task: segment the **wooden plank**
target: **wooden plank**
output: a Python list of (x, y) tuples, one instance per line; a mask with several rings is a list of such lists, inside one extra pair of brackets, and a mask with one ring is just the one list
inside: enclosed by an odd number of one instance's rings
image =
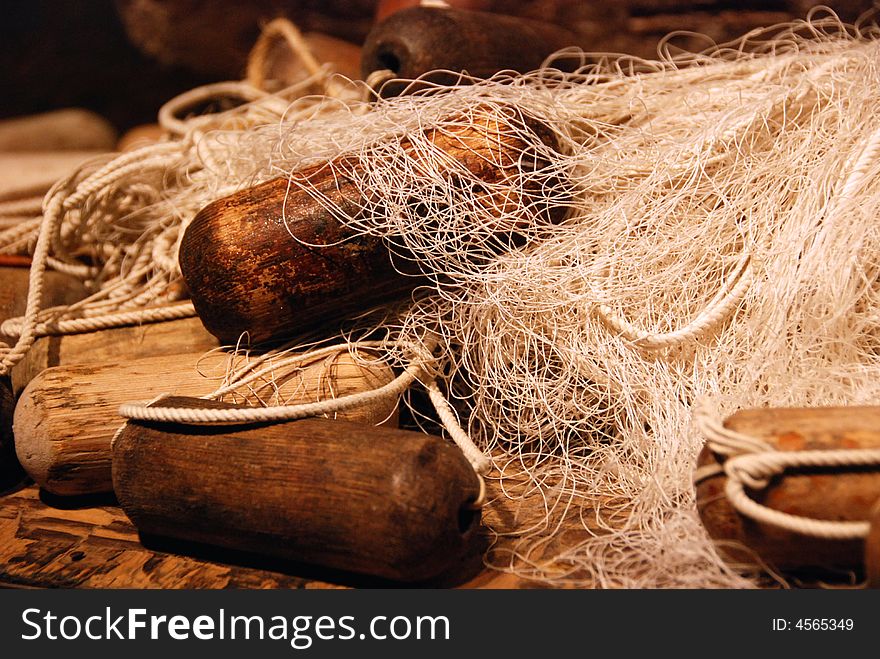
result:
[(306, 586), (306, 579), (274, 570), (253, 568), (173, 554), (146, 548), (140, 541), (137, 531), (111, 498), (74, 502), (41, 497), (37, 486), (31, 485), (0, 499), (0, 586), (15, 587), (106, 588), (300, 588)]
[(48, 336), (38, 339), (23, 360), (14, 367), (11, 375), (14, 392), (18, 395), (30, 381), (47, 368), (87, 364), (116, 363), (123, 354), (127, 360), (166, 355), (174, 355), (195, 352), (206, 352), (218, 346), (216, 339), (206, 331), (197, 317), (120, 327), (79, 334)]

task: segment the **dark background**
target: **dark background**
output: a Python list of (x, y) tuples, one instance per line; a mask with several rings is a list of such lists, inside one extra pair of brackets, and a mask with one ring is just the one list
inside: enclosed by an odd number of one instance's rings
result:
[[(0, 35), (0, 118), (64, 107), (87, 107), (105, 116), (121, 130), (154, 120), (159, 106), (177, 93), (210, 81), (242, 78), (247, 54), (264, 22), (283, 14), (305, 31), (322, 32), (360, 45), (378, 13), (382, 15), (416, 0), (103, 0), (5, 0)], [(806, 0), (622, 0), (618, 2), (579, 0), (459, 0), (450, 4), (558, 22), (577, 33), (584, 50), (606, 50), (652, 57), (658, 39), (670, 30), (694, 30), (721, 42), (735, 37), (754, 27), (805, 16), (809, 8), (821, 2)], [(843, 19), (852, 20), (873, 5), (872, 0), (827, 0)], [(681, 37), (684, 47), (706, 47), (706, 39)]]

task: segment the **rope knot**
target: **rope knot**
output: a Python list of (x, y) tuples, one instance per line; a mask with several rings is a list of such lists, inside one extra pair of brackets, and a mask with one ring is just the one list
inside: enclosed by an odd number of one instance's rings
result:
[(753, 490), (763, 490), (768, 486), (771, 478), (782, 471), (774, 461), (765, 459), (774, 454), (762, 454), (750, 453), (728, 458), (724, 464), (724, 471), (728, 478), (736, 480)]
[[(773, 509), (756, 501), (746, 492), (746, 488), (759, 491), (768, 487), (772, 478), (791, 468), (848, 467), (860, 467), (880, 464), (880, 448), (858, 449), (831, 449), (792, 451), (781, 451), (766, 441), (725, 428), (703, 401), (698, 401), (694, 410), (694, 421), (706, 439), (707, 446), (713, 451), (725, 457), (723, 471), (727, 478), (724, 491), (729, 502), (738, 513), (760, 523), (769, 524), (793, 533), (832, 540), (864, 539), (870, 528), (867, 521), (843, 521), (814, 519)], [(717, 475), (721, 470), (714, 466), (710, 469), (700, 468), (694, 477), (699, 480)]]

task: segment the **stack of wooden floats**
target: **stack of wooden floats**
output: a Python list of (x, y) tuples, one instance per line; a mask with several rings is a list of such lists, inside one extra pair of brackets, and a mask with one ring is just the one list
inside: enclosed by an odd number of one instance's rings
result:
[[(118, 412), (121, 404), (174, 394), (173, 405), (226, 407), (199, 399), (217, 386), (202, 374), (206, 359), (227, 357), (199, 318), (40, 338), (24, 358), (0, 384), (0, 468), (5, 496), (0, 533), (7, 533), (5, 547), (23, 549), (33, 565), (26, 570), (3, 568), (10, 583), (58, 586), (66, 570), (41, 556), (48, 529), (24, 530), (25, 510), (12, 514), (6, 507), (19, 505), (34, 513), (38, 505), (31, 488), (20, 489), (28, 476), (55, 510), (37, 514), (61, 533), (107, 516), (81, 510), (80, 505), (115, 495), (144, 538), (161, 537), (190, 553), (211, 545), (214, 552), (263, 556), (266, 565), (303, 561), (327, 570), (405, 581), (435, 579), (479, 553), (473, 550), (479, 524), (480, 481), (458, 449), (437, 437), (396, 429), (398, 401), (394, 395), (338, 412), (333, 419), (311, 419), (272, 425), (209, 427), (125, 422)], [(277, 397), (290, 405), (370, 391), (392, 382), (396, 374), (381, 362), (361, 363), (344, 351), (331, 360), (317, 359), (277, 384)], [(14, 257), (0, 271), (0, 322), (25, 313), (30, 268), (26, 258)], [(68, 305), (87, 295), (80, 281), (51, 270), (45, 275), (43, 306)], [(97, 574), (106, 574), (84, 550), (75, 550), (69, 560), (80, 563), (81, 584), (106, 585)], [(44, 193), (49, 182), (68, 172), (51, 170), (48, 179), (28, 186), (21, 194)], [(118, 585), (136, 585), (144, 572), (126, 577), (122, 563), (112, 570)], [(112, 528), (121, 529), (123, 516), (111, 512)], [(288, 579), (262, 577), (266, 585), (286, 584)], [(90, 537), (106, 526), (99, 522), (86, 534)], [(166, 579), (155, 585), (184, 586), (193, 582), (171, 583)], [(37, 575), (43, 571), (52, 574), (42, 584)], [(123, 534), (131, 545), (131, 526)]]
[[(31, 222), (39, 215), (43, 196), (57, 180), (69, 174), (85, 161), (114, 149), (117, 137), (115, 129), (103, 118), (86, 110), (72, 108), (0, 121), (0, 231), (17, 227), (22, 223)], [(0, 321), (24, 314), (30, 263), (27, 257), (0, 254)], [(10, 486), (21, 474), (14, 460), (11, 421), (15, 397), (14, 386), (9, 377), (0, 377), (0, 489)], [(59, 305), (74, 302), (86, 294), (80, 282), (54, 272), (47, 275), (45, 300), (46, 305)]]
[[(181, 243), (181, 269), (200, 317), (40, 339), (9, 377), (0, 379), (0, 504), (0, 585), (79, 587), (298, 587), (328, 582), (373, 585), (388, 580), (447, 585), (518, 585), (515, 580), (476, 574), (481, 563), (480, 524), (484, 485), (460, 451), (442, 438), (399, 429), (395, 397), (378, 398), (327, 417), (281, 422), (190, 424), (171, 421), (127, 421), (118, 414), (121, 404), (139, 400), (170, 408), (223, 412), (236, 406), (204, 399), (216, 386), (200, 372), (209, 351), (224, 358), (220, 344), (235, 344), (244, 333), (256, 341), (271, 340), (350, 317), (369, 306), (407, 297), (422, 280), (395, 267), (381, 240), (352, 234), (327, 207), (328, 201), (354, 216), (369, 205), (349, 172), (358, 162), (343, 158), (294, 174), (299, 185), (278, 179), (210, 204), (190, 224)], [(700, 468), (718, 467), (697, 486), (698, 509), (708, 532), (737, 567), (749, 562), (782, 571), (816, 567), (852, 570), (880, 586), (880, 477), (876, 468), (795, 470), (767, 479), (766, 489), (748, 494), (773, 509), (829, 521), (867, 520), (871, 531), (862, 540), (814, 540), (758, 523), (737, 512), (726, 497), (725, 457), (704, 450)], [(571, 37), (559, 28), (542, 30), (521, 21), (459, 11), (410, 9), (379, 28), (365, 44), (362, 76), (391, 67), (397, 75), (415, 76), (437, 67), (459, 70), (459, 61), (438, 60), (438, 54), (464, 54), (470, 72), (488, 76), (501, 68), (530, 69)], [(81, 111), (68, 111), (0, 125), (0, 201), (32, 201), (84, 159), (111, 149), (124, 150), (163, 136), (156, 126), (140, 127), (120, 140), (102, 120)], [(482, 108), (474, 126), (426, 130), (418, 146), (405, 139), (397, 146), (417, 158), (433, 149), (439, 163), (455, 162), (493, 191), (504, 186), (528, 195), (540, 181), (516, 178), (526, 134), (550, 149), (559, 149), (554, 133), (544, 124), (509, 107)], [(821, 448), (879, 448), (878, 410), (749, 410), (726, 420), (727, 429), (758, 438), (779, 452)], [(323, 360), (310, 363), (277, 387), (288, 405), (377, 390), (398, 375), (380, 362), (363, 363), (342, 352), (329, 370)], [(25, 258), (0, 262), (0, 321), (24, 313), (29, 271)], [(69, 304), (87, 294), (78, 281), (51, 271), (46, 276), (43, 306)], [(557, 223), (565, 203), (534, 209), (533, 222)], [(511, 194), (476, 192), (486, 209), (505, 208)], [(284, 58), (260, 75), (287, 80)], [(499, 246), (511, 244), (518, 227), (499, 230)], [(516, 45), (512, 35), (531, 29), (527, 50)], [(447, 48), (451, 38), (470, 35), (459, 48)]]
[[(215, 386), (199, 373), (206, 352), (237, 341), (244, 332), (254, 341), (274, 339), (319, 322), (339, 321), (370, 306), (408, 295), (421, 279), (398, 275), (382, 242), (362, 237), (322, 251), (320, 258), (289, 240), (281, 218), (286, 182), (273, 182), (210, 206), (190, 226), (182, 246), (182, 268), (201, 318), (40, 339), (0, 386), (2, 463), (10, 487), (26, 473), (55, 505), (114, 494), (142, 535), (295, 561), (386, 579), (418, 581), (458, 572), (476, 556), (483, 484), (458, 448), (439, 437), (397, 429), (397, 399), (393, 394), (332, 415), (277, 424), (199, 426), (125, 421), (117, 412), (120, 404), (174, 395), (161, 404), (205, 408), (228, 407), (201, 399)], [(548, 145), (556, 145), (551, 131), (513, 111), (487, 115), (484, 128), (425, 133), (441, 156), (455, 158), (489, 184), (505, 184), (522, 147), (511, 134), (527, 129)], [(303, 367), (294, 378), (278, 385), (287, 405), (376, 390), (397, 375), (379, 362), (363, 363), (342, 352), (328, 369), (323, 360)], [(116, 137), (81, 112), (18, 120), (9, 135), (24, 135), (31, 124), (38, 123), (31, 147), (111, 150)], [(528, 59), (509, 43), (511, 34), (525, 29), (518, 21), (481, 14), (483, 22), (501, 23), (508, 29), (495, 50), (481, 58), (489, 69), (532, 68), (570, 37), (545, 43), (540, 28), (555, 37), (559, 29), (531, 27)], [(333, 242), (349, 233), (312, 195), (304, 192), (284, 205), (313, 243)], [(351, 181), (318, 169), (299, 174), (340, 204), (349, 207), (360, 194)], [(10, 298), (0, 312), (0, 320), (24, 313), (28, 268), (0, 273)], [(43, 304), (68, 304), (86, 294), (76, 281), (49, 272)], [(39, 195), (89, 153), (74, 152), (19, 194)], [(140, 127), (115, 145), (119, 151), (158, 137), (155, 127)], [(223, 246), (251, 253), (235, 265), (224, 259)], [(377, 48), (401, 26), (392, 25), (372, 40)], [(36, 499), (20, 492), (12, 498), (32, 510)], [(261, 73), (278, 79), (277, 61)], [(455, 21), (473, 21), (473, 16), (447, 13)], [(283, 259), (271, 251), (289, 245)], [(263, 287), (267, 273), (274, 278), (275, 286)], [(550, 209), (542, 221), (559, 221)], [(429, 42), (416, 47), (441, 52)], [(90, 561), (85, 551), (71, 561)], [(40, 569), (58, 572), (43, 559)], [(427, 68), (438, 65), (428, 52)], [(485, 199), (490, 208), (503, 200)]]
[[(338, 413), (336, 420), (316, 419), (255, 428), (162, 426), (129, 423), (118, 438), (115, 457), (110, 443), (126, 421), (117, 414), (122, 402), (150, 400), (161, 394), (201, 396), (216, 386), (198, 372), (197, 365), (217, 343), (196, 318), (75, 335), (41, 338), (25, 360), (15, 368), (4, 398), (6, 405), (18, 394), (14, 417), (15, 450), (22, 466), (43, 492), (42, 497), (60, 508), (75, 507), (63, 513), (36, 512), (37, 500), (25, 490), (14, 493), (5, 505), (21, 505), (65, 535), (68, 527), (111, 518), (113, 529), (126, 526), (129, 546), (133, 534), (120, 515), (75, 509), (114, 492), (143, 535), (173, 537), (186, 554), (199, 553), (192, 543), (272, 556), (264, 564), (276, 569), (294, 559), (377, 577), (410, 580), (435, 577), (474, 551), (470, 541), (479, 525), (479, 512), (466, 508), (479, 494), (478, 481), (457, 449), (434, 437), (396, 429), (396, 400), (385, 400)], [(305, 367), (297, 376), (279, 385), (290, 392), (287, 403), (306, 402), (373, 389), (391, 381), (395, 374), (385, 366), (363, 366), (343, 352), (328, 369), (323, 359)], [(9, 548), (26, 546), (29, 554), (38, 554), (38, 548), (20, 537), (24, 517), (3, 520)], [(62, 569), (43, 560), (33, 568), (52, 573), (44, 585), (57, 585)], [(129, 582), (118, 565), (112, 570), (120, 585), (136, 585), (145, 574), (136, 571)], [(31, 583), (35, 576), (6, 564), (11, 580)], [(102, 585), (102, 572), (81, 575), (85, 584)], [(286, 585), (291, 579), (263, 575), (267, 585)], [(216, 570), (247, 582), (247, 570)], [(3, 465), (7, 472), (18, 471), (8, 450)], [(195, 585), (163, 578), (156, 586)], [(82, 567), (93, 564), (91, 557), (78, 549)], [(87, 533), (88, 543), (104, 528), (103, 522)], [(138, 561), (150, 555), (150, 550), (136, 549)], [(190, 398), (174, 404), (194, 404)]]

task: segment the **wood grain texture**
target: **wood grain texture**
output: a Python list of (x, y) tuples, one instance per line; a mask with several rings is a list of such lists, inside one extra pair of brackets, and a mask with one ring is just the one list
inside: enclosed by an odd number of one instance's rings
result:
[(214, 545), (402, 581), (417, 581), (440, 575), (465, 557), (479, 527), (479, 511), (468, 506), (479, 496), (479, 480), (458, 448), (437, 437), (413, 432), (324, 419), (307, 419), (258, 427), (208, 427), (128, 423), (115, 442), (113, 452), (113, 486), (122, 507), (141, 532)]
[[(12, 424), (16, 390), (11, 377), (0, 377), (0, 491), (21, 478), (22, 471), (15, 454)], [(26, 309), (29, 274), (29, 269), (25, 267), (0, 267), (0, 323), (8, 319), (22, 315)], [(45, 307), (71, 303), (83, 298), (87, 294), (81, 280), (50, 270), (45, 276), (43, 299)], [(14, 344), (14, 339), (0, 334), (0, 340), (10, 344)]]
[[(721, 474), (700, 483), (697, 488), (698, 507), (703, 523), (713, 539), (734, 542), (746, 548), (741, 550), (725, 545), (720, 551), (735, 562), (755, 563), (755, 555), (780, 570), (815, 567), (832, 568), (861, 568), (865, 542), (823, 540), (792, 533), (745, 518), (733, 510), (724, 494), (725, 476)], [(830, 407), (804, 409), (792, 408), (744, 410), (729, 417), (724, 424), (727, 428), (766, 440), (781, 451), (880, 447), (880, 407)], [(771, 508), (792, 514), (826, 520), (861, 521), (869, 519), (873, 507), (880, 498), (880, 468), (837, 469), (793, 469), (783, 477), (775, 477), (764, 491), (751, 493), (755, 500)], [(718, 457), (704, 448), (697, 464), (718, 464)]]
[[(370, 193), (359, 189), (348, 173), (359, 164), (345, 157), (333, 163), (318, 165), (293, 175), (292, 182), (278, 178), (213, 202), (199, 212), (182, 237), (179, 262), (194, 305), (206, 328), (224, 343), (235, 343), (245, 334), (253, 343), (301, 331), (319, 324), (331, 324), (381, 303), (405, 296), (424, 280), (415, 276), (403, 276), (394, 269), (408, 267), (404, 259), (393, 265), (387, 248), (380, 239), (355, 235), (336, 218), (360, 216)], [(406, 140), (401, 145), (447, 173), (451, 183), (473, 176), (487, 184), (487, 190), (473, 192), (480, 211), (499, 217), (517, 203), (517, 185), (539, 197), (540, 181), (523, 181), (519, 176), (519, 166), (539, 168), (547, 164), (535, 157), (533, 163), (523, 165), (522, 151), (527, 145), (521, 135), (525, 130), (555, 149), (556, 137), (543, 123), (519, 115), (515, 110), (487, 108), (473, 117), (473, 126), (462, 122), (443, 129), (431, 128), (424, 132), (432, 147), (418, 150)], [(534, 222), (555, 222), (562, 218), (564, 203), (533, 208)], [(516, 231), (516, 226), (499, 226), (499, 233)]]
[[(380, 587), (390, 587), (396, 583), (355, 574), (190, 543), (161, 542), (158, 538), (141, 535), (112, 497), (55, 498), (31, 485), (0, 497), (0, 587), (39, 588), (102, 588), (225, 589)], [(478, 547), (464, 567), (420, 585), (433, 587), (490, 588), (522, 588), (530, 585), (512, 575), (483, 569)]]
[(14, 392), (18, 395), (30, 381), (47, 368), (119, 361), (122, 355), (126, 360), (189, 353), (206, 352), (219, 346), (215, 337), (206, 331), (197, 317), (117, 328), (87, 333), (45, 337), (38, 339), (23, 360), (14, 367), (11, 375)]
[[(13, 424), (17, 457), (27, 473), (42, 487), (51, 493), (68, 496), (112, 491), (110, 443), (113, 437), (125, 420), (117, 414), (119, 406), (126, 402), (151, 400), (162, 394), (197, 396), (209, 393), (219, 385), (218, 379), (208, 379), (201, 373), (210, 370), (200, 352), (128, 360), (121, 363), (92, 363), (50, 368), (39, 375), (24, 390), (15, 409)], [(281, 397), (291, 403), (310, 402), (330, 396), (330, 389), (338, 396), (374, 388), (393, 380), (392, 370), (380, 365), (368, 367), (355, 363), (347, 353), (328, 366), (325, 362), (314, 363), (279, 384)], [(385, 422), (396, 425), (395, 400), (354, 408), (338, 415), (343, 418), (370, 423)], [(217, 377), (223, 372), (211, 371)]]
[(148, 549), (143, 546), (136, 530), (113, 500), (81, 502), (74, 506), (60, 505), (42, 498), (35, 485), (0, 498), (0, 587), (53, 588), (303, 588), (308, 580), (268, 567), (245, 567), (229, 561), (199, 559)]
[[(459, 79), (458, 73), (463, 72), (479, 78), (487, 78), (501, 71), (511, 70), (523, 73), (537, 69), (546, 58), (557, 50), (578, 45), (579, 37), (561, 26), (550, 23), (485, 12), (433, 7), (412, 7), (395, 12), (372, 29), (364, 42), (360, 75), (366, 80), (374, 71), (391, 70), (396, 77), (414, 79), (432, 71), (428, 81), (438, 84), (455, 84)], [(383, 96), (397, 95), (405, 89), (405, 83), (383, 86)]]
[[(29, 267), (0, 267), (0, 323), (10, 318), (23, 315), (26, 309), (27, 295), (29, 284)], [(67, 304), (83, 299), (87, 292), (82, 282), (74, 277), (53, 271), (48, 271), (45, 275), (43, 290), (43, 307)]]
[[(288, 184), (287, 180), (277, 179), (212, 203), (200, 212), (186, 230), (180, 248), (180, 265), (194, 304), (205, 327), (223, 343), (235, 344), (246, 331), (251, 342), (259, 342), (354, 312), (413, 290), (419, 280), (398, 275), (380, 239), (354, 236), (311, 194)], [(315, 188), (313, 194), (326, 196), (328, 206), (338, 208), (340, 213), (356, 216), (360, 210), (360, 198), (352, 182), (319, 165), (300, 174), (299, 178)]]

